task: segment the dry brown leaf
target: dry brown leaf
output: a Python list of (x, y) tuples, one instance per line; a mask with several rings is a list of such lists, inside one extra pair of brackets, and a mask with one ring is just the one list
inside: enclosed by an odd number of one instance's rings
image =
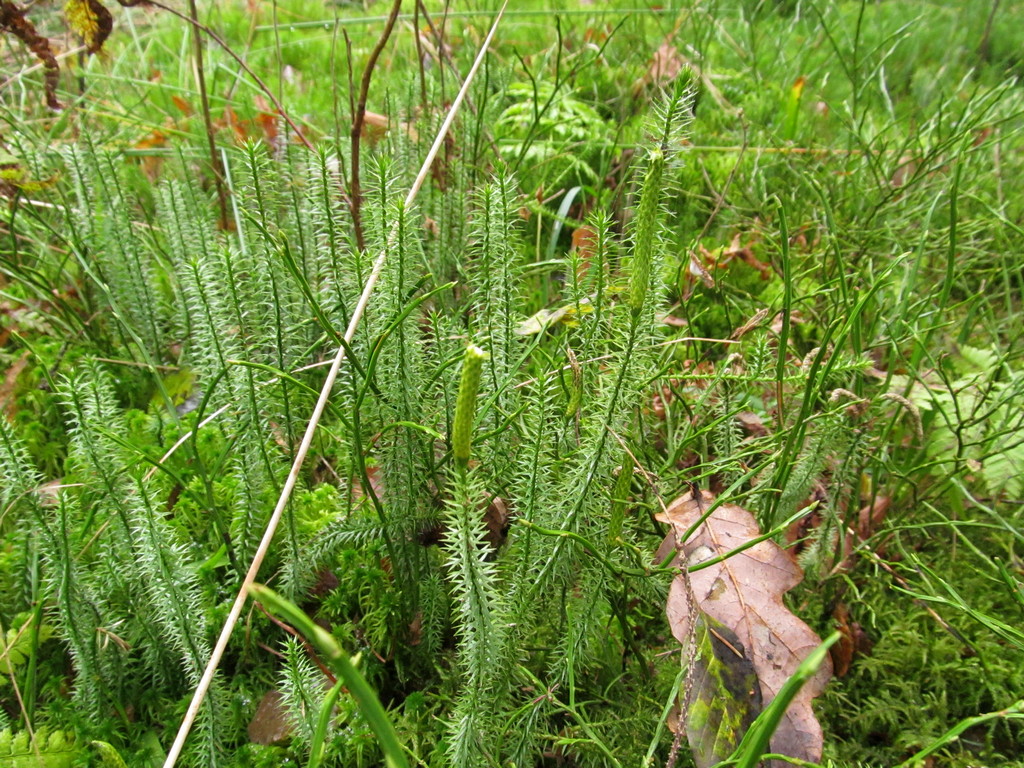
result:
[[(689, 275), (699, 278), (706, 287), (711, 288), (715, 288), (715, 281), (695, 252), (690, 252)], [(705, 257), (712, 256), (703, 246), (699, 246), (700, 250)], [(709, 263), (714, 261), (709, 259)]]
[(859, 510), (858, 517), (858, 536), (863, 541), (869, 539), (881, 525), (885, 518), (891, 502), (890, 496), (877, 496), (871, 504), (866, 505)]
[(28, 365), (30, 353), (27, 349), (21, 356), (8, 366), (0, 383), (0, 409), (4, 409), (9, 416), (14, 416), (15, 402), (14, 394), (17, 387), (17, 381), (22, 372)]
[(668, 42), (664, 42), (656, 51), (653, 57), (648, 72), (651, 80), (655, 85), (660, 85), (675, 79), (683, 69), (683, 63), (676, 48)]
[[(771, 332), (776, 335), (780, 335), (782, 331), (784, 315), (781, 311), (774, 316), (770, 328)], [(801, 312), (797, 310), (790, 311), (790, 323), (794, 325), (799, 324), (804, 324), (805, 322)]]
[[(151, 183), (157, 181), (160, 176), (166, 157), (163, 153), (155, 152), (149, 153), (144, 151), (139, 153), (141, 168)], [(168, 135), (159, 129), (155, 129), (134, 144), (134, 148), (138, 150), (161, 150), (169, 145)]]
[[(378, 499), (383, 498), (384, 493), (384, 489), (379, 466), (370, 466), (366, 468), (366, 474), (369, 480), (371, 490)], [(356, 499), (362, 499), (367, 496), (362, 483), (357, 477), (353, 483), (353, 497)]]
[[(295, 730), (282, 693), (276, 689), (270, 689), (263, 696), (252, 719), (249, 724), (247, 730), (250, 742), (261, 745), (271, 745), (280, 744), (292, 738)], [(324, 675), (322, 683), (325, 692), (334, 683)]]
[(279, 124), (279, 116), (277, 110), (272, 108), (266, 100), (259, 94), (255, 94), (254, 103), (257, 110), (256, 121), (262, 131), (264, 140), (271, 149), (277, 151), (280, 147)]
[(112, 31), (113, 19), (109, 11), (100, 3), (96, 0), (67, 0), (64, 7), (64, 12), (70, 28), (81, 37), (86, 46), (89, 53), (94, 54), (100, 51), (104, 42)]
[(492, 549), (496, 550), (502, 546), (506, 540), (510, 522), (510, 513), (504, 500), (500, 496), (495, 496), (490, 501), (483, 513), (485, 529), (484, 539)]
[(364, 114), (363, 124), (361, 130), (361, 135), (363, 139), (374, 145), (381, 141), (390, 129), (396, 126), (413, 142), (418, 141), (418, 133), (411, 121), (392, 121), (388, 116), (367, 110)]
[[(697, 611), (733, 632), (756, 670), (765, 707), (770, 703), (804, 658), (822, 642), (819, 637), (784, 605), (783, 594), (802, 580), (802, 572), (786, 551), (768, 539), (715, 564), (689, 574)], [(716, 499), (706, 490), (696, 498), (689, 493), (676, 500), (656, 518), (673, 526), (672, 538), (680, 539), (696, 524), (695, 530), (682, 545), (676, 545), (681, 560), (690, 567), (728, 553), (761, 536), (754, 516), (738, 505), (722, 504), (697, 526)], [(822, 750), (822, 731), (811, 707), (811, 700), (821, 692), (833, 673), (828, 659), (797, 695), (771, 740), (771, 752), (818, 763)], [(686, 644), (692, 621), (700, 617), (691, 616), (686, 595), (686, 583), (681, 573), (672, 583), (666, 609), (674, 637)]]
[(849, 612), (845, 605), (840, 602), (833, 611), (833, 617), (836, 622), (836, 626), (840, 633), (839, 640), (829, 649), (835, 676), (839, 678), (845, 677), (849, 671), (855, 651), (855, 643), (852, 629), (849, 622)]
[(40, 34), (26, 14), (28, 6), (21, 8), (14, 2), (7, 0), (0, 0), (0, 31), (9, 34), (18, 39), (35, 55), (44, 71), (44, 92), (47, 105), (54, 110), (62, 110), (63, 106), (56, 96), (56, 91), (59, 80), (59, 67), (54, 49), (48, 38)]
[(753, 316), (731, 334), (729, 339), (738, 340), (747, 333), (761, 325), (768, 315), (768, 311), (765, 307), (756, 312)]
[[(862, 507), (858, 513), (857, 529), (847, 528), (845, 533), (838, 563), (834, 568), (834, 572), (847, 572), (853, 569), (856, 563), (856, 550), (866, 541), (871, 538), (884, 521), (891, 502), (890, 498), (886, 496), (878, 496), (873, 503)], [(871, 549), (877, 553), (881, 551), (881, 545), (877, 545)], [(831, 567), (833, 562), (826, 560), (824, 566)]]
[(248, 726), (247, 732), (251, 742), (262, 745), (270, 745), (283, 742), (290, 738), (293, 730), (280, 692), (273, 689), (268, 691), (261, 700), (256, 712)]
[(852, 662), (856, 657), (869, 654), (872, 649), (872, 642), (858, 622), (852, 620), (847, 606), (843, 603), (838, 603), (833, 610), (833, 618), (840, 633), (840, 637), (837, 643), (830, 648), (830, 654), (837, 678), (842, 678), (849, 672)]
[(417, 611), (409, 625), (407, 643), (414, 647), (419, 645), (422, 641), (422, 631), (423, 615), (422, 611)]
[(759, 260), (754, 253), (751, 242), (746, 245), (741, 245), (741, 233), (737, 232), (734, 236), (729, 246), (722, 252), (721, 261), (723, 265), (737, 258), (759, 272), (762, 280), (768, 280), (772, 274), (772, 267)]
[(573, 230), (571, 249), (577, 253), (579, 258), (579, 264), (577, 272), (577, 277), (581, 282), (589, 270), (591, 262), (598, 256), (599, 236), (595, 229), (587, 225), (583, 225)]
[(770, 432), (759, 415), (751, 411), (744, 411), (736, 414), (736, 419), (747, 435), (757, 438), (765, 436)]
[(185, 99), (177, 95), (172, 95), (171, 97), (172, 101), (176, 108), (186, 116), (191, 116), (194, 111), (190, 103)]
[(661, 87), (674, 80), (679, 75), (683, 68), (684, 62), (675, 46), (666, 41), (655, 51), (644, 75), (634, 83), (633, 92), (636, 97), (648, 86)]
[(900, 158), (900, 163), (894, 172), (890, 180), (892, 187), (896, 188), (900, 188), (906, 185), (908, 181), (914, 177), (917, 173), (919, 168), (919, 162), (914, 158), (910, 156), (905, 156)]
[(362, 137), (374, 145), (383, 138), (389, 127), (390, 121), (387, 116), (367, 110), (364, 114), (364, 119), (361, 132)]

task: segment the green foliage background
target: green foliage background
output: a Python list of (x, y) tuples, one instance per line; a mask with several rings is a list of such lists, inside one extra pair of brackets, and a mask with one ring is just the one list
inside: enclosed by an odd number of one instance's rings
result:
[[(360, 665), (418, 765), (629, 765), (665, 763), (673, 749), (662, 715), (677, 694), (681, 660), (663, 615), (669, 575), (649, 565), (663, 534), (652, 515), (695, 482), (751, 509), (767, 531), (817, 502), (790, 540), (807, 577), (789, 602), (824, 637), (842, 604), (867, 642), (819, 702), (828, 765), (896, 765), (937, 741), (936, 765), (1015, 764), (1024, 748), (1014, 713), (982, 720), (948, 742), (939, 738), (961, 720), (1006, 709), (1021, 698), (1022, 522), (1021, 197), (1014, 183), (1022, 168), (1019, 3), (671, 2), (657, 8), (530, 1), (514, 6), (415, 207), (400, 202), (495, 10), (488, 5), (407, 7), (373, 74), (368, 108), (391, 119), (390, 131), (362, 141), (366, 251), (357, 249), (347, 197), (351, 165), (350, 98), (383, 25), (382, 5), (209, 3), (199, 17), (256, 72), (315, 147), (306, 149), (237, 61), (204, 36), (207, 95), (230, 202), (230, 227), (220, 228), (187, 24), (157, 7), (119, 9), (103, 55), (62, 59), (61, 114), (43, 108), (40, 74), (19, 41), (3, 37), (0, 95), (0, 368), (0, 637), (0, 760), (69, 764), (160, 765), (278, 495), (323, 377), (377, 252), (388, 249), (385, 273), (358, 334), (261, 578), (310, 613)], [(328, 687), (313, 654), (255, 607), (237, 630), (185, 757), (190, 765), (306, 764)], [(349, 696), (340, 695), (325, 738), (324, 765), (372, 766), (383, 760), (373, 732)], [(467, 467), (451, 456), (460, 366), (468, 343), (486, 349)], [(246, 727), (269, 689), (281, 691), (294, 736), (272, 747), (251, 743)], [(43, 35), (67, 36), (58, 6), (40, 2), (28, 12)]]

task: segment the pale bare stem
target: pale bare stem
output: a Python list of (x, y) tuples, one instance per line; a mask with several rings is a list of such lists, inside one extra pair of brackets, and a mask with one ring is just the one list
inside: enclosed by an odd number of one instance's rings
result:
[[(44, 68), (46, 65), (42, 63), (37, 63), (26, 67), (15, 73), (10, 75), (0, 83), (0, 91), (11, 84), (27, 75)], [(74, 57), (86, 51), (86, 46), (82, 45), (59, 54), (55, 54), (55, 59), (59, 62), (68, 58)]]
[(145, 475), (143, 480), (148, 482), (158, 469), (158, 466), (162, 464), (174, 454), (178, 448), (190, 439), (194, 433), (214, 420), (228, 409), (230, 404), (226, 404), (204, 419), (193, 429), (184, 434), (161, 458)]
[[(164, 764), (164, 768), (173, 768), (176, 764), (188, 735), (211, 684), (234, 627), (240, 616), (248, 595), (268, 551), (278, 524), (294, 488), (320, 419), (325, 408), (345, 355), (345, 350), (353, 338), (384, 266), (386, 255), (398, 234), (396, 225), (389, 234), (387, 242), (376, 259), (353, 313), (344, 337), (346, 343), (340, 346), (324, 382), (320, 395), (310, 419), (278, 501), (231, 609)], [(499, 10), (457, 97), (454, 101), (405, 199), (405, 207), (410, 209), (429, 172), (432, 164), (485, 56), (505, 10), (506, 1)]]

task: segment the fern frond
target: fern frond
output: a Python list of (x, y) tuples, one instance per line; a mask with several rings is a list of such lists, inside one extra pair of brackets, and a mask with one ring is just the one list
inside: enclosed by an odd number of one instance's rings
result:
[(0, 763), (9, 768), (70, 768), (82, 759), (84, 750), (76, 743), (73, 735), (59, 730), (51, 731), (44, 727), (35, 731), (32, 739), (26, 731), (14, 733), (8, 729), (0, 730)]

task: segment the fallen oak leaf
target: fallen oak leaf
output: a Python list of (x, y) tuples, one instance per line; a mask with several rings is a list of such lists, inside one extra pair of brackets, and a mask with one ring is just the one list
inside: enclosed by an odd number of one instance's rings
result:
[[(670, 588), (666, 611), (673, 634), (681, 643), (687, 643), (694, 623), (710, 627), (725, 626), (736, 638), (733, 648), (754, 666), (763, 703), (767, 707), (806, 657), (822, 643), (816, 634), (784, 606), (783, 594), (802, 580), (802, 572), (785, 551), (771, 540), (763, 540), (725, 559), (718, 559), (761, 537), (753, 515), (737, 505), (715, 503), (714, 495), (702, 491), (697, 497), (689, 493), (674, 501), (656, 518), (672, 525), (676, 549), (691, 572), (677, 576)], [(821, 728), (813, 713), (810, 700), (820, 694), (833, 672), (828, 659), (796, 695), (771, 739), (771, 752), (813, 762), (820, 761), (823, 741)], [(704, 723), (690, 721), (695, 711), (691, 706), (686, 728), (700, 768), (729, 757), (726, 747), (742, 734), (728, 734), (714, 755), (701, 751)], [(741, 710), (737, 711), (732, 723), (745, 719)], [(698, 700), (702, 691), (694, 690), (689, 700)], [(687, 599), (687, 578), (694, 598)], [(721, 697), (721, 689), (704, 693)], [(728, 658), (715, 653), (718, 662)]]
[(730, 755), (735, 751), (762, 708), (762, 697), (753, 663), (744, 655), (742, 644), (730, 630), (703, 614), (699, 619), (694, 638), (697, 647), (686, 690), (685, 723), (679, 723), (680, 714), (678, 703), (669, 716), (668, 724), (673, 733), (683, 728), (691, 747), (695, 763), (701, 768), (719, 763), (723, 755)]

